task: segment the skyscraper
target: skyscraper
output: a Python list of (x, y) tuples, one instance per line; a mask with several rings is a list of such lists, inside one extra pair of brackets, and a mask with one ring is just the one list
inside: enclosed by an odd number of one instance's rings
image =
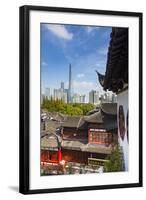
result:
[(80, 95), (78, 93), (74, 93), (73, 95), (72, 102), (75, 103), (80, 103)]
[(96, 91), (92, 90), (89, 92), (89, 103), (94, 103), (94, 92)]
[(68, 94), (68, 103), (72, 103), (72, 72), (71, 63), (69, 66), (69, 81)]
[(45, 88), (45, 98), (46, 96), (49, 100), (50, 98), (50, 88)]
[(80, 94), (80, 103), (85, 103), (85, 99), (86, 95), (82, 94), (81, 96)]
[(57, 100), (58, 96), (57, 98), (57, 89), (54, 89), (54, 94), (53, 99), (56, 100)]
[(64, 82), (61, 82), (61, 88), (64, 92)]
[(97, 104), (99, 101), (99, 92), (94, 90), (91, 90), (89, 93), (89, 103)]
[(60, 90), (61, 94), (61, 99), (64, 100), (64, 82), (61, 82), (61, 86)]
[(63, 95), (64, 99), (63, 99), (66, 104), (68, 101), (68, 89), (64, 89), (64, 97)]

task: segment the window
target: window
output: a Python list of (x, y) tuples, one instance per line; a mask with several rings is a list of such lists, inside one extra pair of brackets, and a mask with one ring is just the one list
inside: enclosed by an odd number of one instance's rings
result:
[(89, 142), (91, 143), (106, 144), (110, 143), (111, 137), (110, 138), (111, 134), (109, 133), (104, 132), (90, 131)]

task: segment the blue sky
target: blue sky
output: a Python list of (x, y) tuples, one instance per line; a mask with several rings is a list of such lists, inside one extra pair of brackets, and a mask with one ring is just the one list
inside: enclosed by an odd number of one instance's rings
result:
[(48, 24), (41, 24), (41, 88), (44, 93), (44, 88), (49, 87), (53, 91), (54, 88), (60, 88), (60, 82), (64, 82), (67, 89), (68, 87), (68, 82), (69, 64), (71, 63), (72, 67), (73, 83), (73, 89), (74, 93), (86, 94), (87, 95), (91, 89), (102, 91), (102, 89), (99, 84), (95, 70), (97, 70), (104, 75), (105, 71), (107, 58), (107, 53), (110, 39), (111, 27), (101, 27), (91, 26), (71, 25)]

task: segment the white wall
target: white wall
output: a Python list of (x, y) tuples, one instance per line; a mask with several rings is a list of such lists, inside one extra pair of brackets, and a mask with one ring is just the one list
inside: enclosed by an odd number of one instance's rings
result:
[[(128, 108), (129, 107), (128, 104), (128, 90), (124, 91), (117, 95), (117, 108), (119, 112), (119, 106), (123, 106), (124, 113), (125, 119), (125, 136), (123, 140), (121, 139), (119, 129), (118, 127), (118, 136), (119, 136), (118, 138), (120, 146), (122, 147), (123, 153), (125, 164), (125, 170), (128, 171), (128, 165), (129, 153), (128, 155), (129, 146), (127, 136), (127, 125), (126, 121)], [(118, 117), (118, 113), (117, 116), (117, 121), (119, 120)]]
[[(113, 200), (118, 198), (118, 200), (128, 199), (132, 198), (134, 200), (141, 199), (145, 199), (146, 191), (146, 170), (144, 170), (144, 188), (132, 188), (126, 189), (106, 190), (92, 191), (69, 193), (46, 194), (40, 195), (32, 195), (24, 196), (18, 193), (18, 170), (19, 172), (18, 164), (18, 160), (19, 153), (18, 149), (19, 135), (19, 116), (18, 112), (19, 102), (18, 98), (19, 96), (19, 34), (18, 30), (19, 22), (19, 15), (18, 8), (20, 5), (29, 4), (50, 6), (75, 7), (97, 9), (102, 9), (133, 11), (138, 11), (146, 13), (145, 8), (145, 0), (123, 0), (119, 1), (115, 0), (101, 0), (103, 1), (96, 0), (92, 0), (88, 1), (82, 0), (75, 1), (71, 0), (49, 0), (2, 0), (0, 8), (0, 22), (1, 26), (0, 37), (0, 48), (1, 52), (0, 67), (0, 135), (0, 199), (12, 200), (25, 199), (29, 199), (34, 200), (38, 199), (43, 200), (47, 199), (54, 200), (69, 200), (88, 199), (92, 198), (97, 199), (108, 200), (112, 199)], [(144, 158), (144, 169), (146, 169), (146, 155)], [(146, 35), (146, 26), (144, 29), (144, 35)], [(146, 102), (146, 93), (144, 96), (144, 102)], [(146, 134), (144, 134), (144, 141), (146, 141)], [(146, 152), (146, 145), (144, 145), (144, 152)], [(145, 132), (146, 130), (146, 123), (144, 123)], [(144, 24), (146, 20), (146, 18), (144, 14)], [(146, 44), (145, 38), (142, 44)], [(146, 85), (146, 77), (143, 84)], [(143, 51), (146, 52), (145, 46)], [(144, 67), (144, 73), (146, 73), (145, 69)], [(145, 105), (143, 110), (146, 109)]]

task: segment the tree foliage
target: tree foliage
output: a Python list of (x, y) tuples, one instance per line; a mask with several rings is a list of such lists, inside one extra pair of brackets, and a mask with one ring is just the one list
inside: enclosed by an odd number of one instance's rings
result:
[(110, 154), (107, 158), (108, 161), (109, 159), (109, 161), (105, 163), (104, 170), (104, 172), (117, 172), (124, 171), (124, 165), (123, 154), (120, 146), (119, 145), (115, 145), (117, 146), (112, 150), (111, 156)]
[(94, 109), (94, 105), (89, 103), (65, 103), (64, 101), (60, 100), (56, 100), (50, 99), (49, 101), (47, 97), (44, 97), (43, 100), (41, 107), (43, 109), (47, 110), (49, 112), (60, 112), (64, 114), (71, 115), (86, 115), (90, 110)]

